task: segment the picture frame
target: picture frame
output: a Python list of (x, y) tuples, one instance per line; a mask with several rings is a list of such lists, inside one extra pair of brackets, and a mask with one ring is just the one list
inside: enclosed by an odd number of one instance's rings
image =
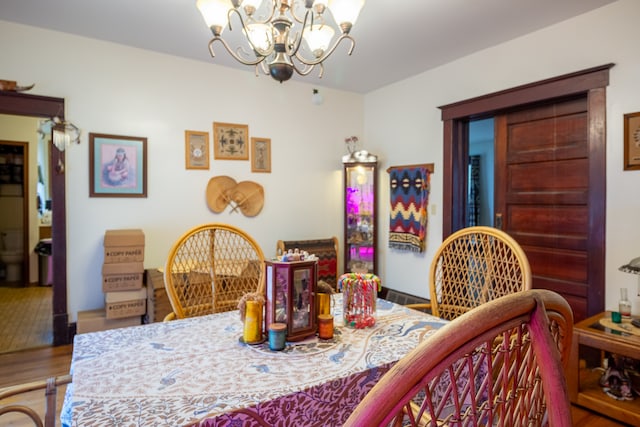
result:
[(267, 138), (251, 137), (251, 171), (261, 173), (271, 173), (271, 140)]
[(90, 197), (134, 197), (147, 198), (147, 138), (95, 133), (89, 133), (89, 160), (90, 176), (89, 183)]
[(624, 114), (624, 170), (640, 170), (640, 112), (633, 113)]
[(213, 122), (213, 129), (214, 159), (229, 160), (249, 160), (250, 141), (248, 125), (240, 124)]
[(202, 169), (209, 170), (209, 133), (200, 131), (186, 130), (185, 133), (185, 169)]

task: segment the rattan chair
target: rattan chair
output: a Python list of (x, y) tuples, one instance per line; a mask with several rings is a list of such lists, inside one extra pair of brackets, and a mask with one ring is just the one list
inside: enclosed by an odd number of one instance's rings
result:
[(176, 241), (169, 253), (164, 272), (164, 280), (168, 298), (171, 304), (173, 312), (166, 316), (165, 320), (198, 316), (237, 309), (238, 302), (245, 293), (263, 291), (264, 256), (260, 247), (254, 239), (245, 232), (231, 225), (213, 223), (198, 226), (188, 231)]
[(406, 306), (422, 310), (430, 310), (433, 315), (449, 320), (453, 319), (475, 307), (492, 300), (515, 292), (531, 289), (532, 281), (530, 266), (526, 255), (518, 243), (505, 232), (492, 227), (476, 226), (462, 229), (450, 235), (437, 250), (431, 264), (429, 274), (430, 304), (410, 304)]
[(571, 410), (563, 367), (567, 360), (572, 336), (573, 322), (572, 312), (566, 300), (553, 291), (536, 289), (512, 294), (489, 302), (462, 315), (437, 331), (391, 368), (363, 399), (346, 422), (345, 426), (478, 426), (540, 426), (571, 427)]
[[(0, 406), (0, 425), (15, 425), (13, 424), (4, 424), (2, 420), (6, 414), (17, 413), (23, 414), (30, 418), (34, 426), (41, 427), (55, 427), (57, 416), (57, 404), (56, 402), (58, 387), (71, 383), (72, 377), (68, 375), (58, 377), (51, 377), (46, 380), (30, 382), (0, 389), (0, 401), (11, 401), (7, 405)], [(33, 408), (24, 404), (18, 403), (17, 396), (37, 390), (45, 390), (45, 405), (44, 416), (42, 416)], [(18, 419), (13, 420), (17, 423)]]

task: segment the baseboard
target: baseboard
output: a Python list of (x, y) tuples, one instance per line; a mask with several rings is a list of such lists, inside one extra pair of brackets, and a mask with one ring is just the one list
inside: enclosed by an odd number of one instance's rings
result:
[(392, 289), (383, 287), (380, 296), (385, 299), (390, 301), (401, 305), (414, 304), (429, 303), (428, 299), (423, 298), (413, 295)]

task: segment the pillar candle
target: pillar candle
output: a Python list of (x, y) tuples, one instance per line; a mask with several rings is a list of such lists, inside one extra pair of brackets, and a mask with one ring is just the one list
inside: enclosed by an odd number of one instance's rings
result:
[(254, 343), (262, 340), (262, 304), (258, 301), (246, 301), (245, 316), (243, 338), (245, 343)]

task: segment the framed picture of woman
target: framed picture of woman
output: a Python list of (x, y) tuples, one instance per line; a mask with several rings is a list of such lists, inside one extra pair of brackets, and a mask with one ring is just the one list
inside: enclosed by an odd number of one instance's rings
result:
[(89, 135), (90, 197), (147, 197), (147, 161), (146, 148), (147, 138), (90, 133)]

